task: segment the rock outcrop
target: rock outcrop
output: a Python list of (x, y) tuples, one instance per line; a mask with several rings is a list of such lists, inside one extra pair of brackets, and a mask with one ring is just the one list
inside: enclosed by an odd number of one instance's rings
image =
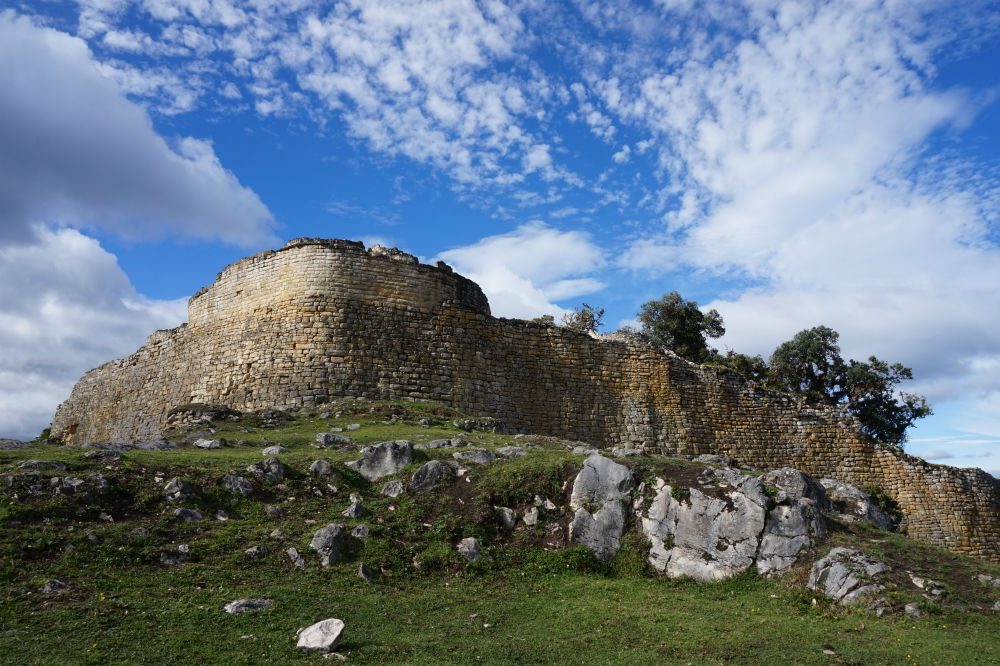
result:
[(730, 371), (698, 366), (637, 341), (584, 335), (564, 328), (491, 317), (488, 302), (479, 287), (444, 265), (426, 267), (410, 256), (366, 249), (360, 243), (297, 238), (280, 250), (258, 254), (227, 267), (213, 284), (191, 297), (187, 325), (152, 334), (144, 347), (126, 359), (110, 362), (85, 374), (53, 418), (52, 435), (70, 443), (150, 441), (179, 423), (230, 413), (308, 407), (341, 397), (433, 400), (482, 416), (468, 427), (498, 430), (511, 423), (526, 432), (551, 435), (623, 449), (656, 451), (668, 454), (729, 456), (762, 470), (790, 466), (818, 477), (837, 478), (858, 487), (878, 487), (901, 506), (908, 534), (965, 553), (1000, 559), (1000, 482), (982, 471), (936, 466), (865, 439), (853, 417), (835, 408), (816, 408), (759, 389)]

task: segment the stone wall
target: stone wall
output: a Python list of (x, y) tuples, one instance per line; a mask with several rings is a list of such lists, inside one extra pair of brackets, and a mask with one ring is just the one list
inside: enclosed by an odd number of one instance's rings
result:
[(222, 404), (241, 411), (319, 404), (338, 397), (437, 400), (475, 414), (494, 416), (524, 431), (565, 437), (605, 445), (623, 445), (676, 454), (724, 453), (763, 469), (791, 465), (811, 473), (883, 488), (905, 510), (909, 535), (963, 552), (1000, 560), (1000, 482), (981, 471), (938, 466), (874, 445), (859, 435), (854, 418), (836, 409), (810, 409), (787, 397), (759, 390), (729, 371), (700, 367), (641, 343), (600, 339), (561, 328), (492, 317), (480, 288), (442, 264), (429, 267), (398, 251), (363, 247), (360, 243), (298, 239), (280, 250), (255, 255), (227, 267), (213, 284), (190, 299), (188, 325), (155, 333), (137, 353), (88, 372), (56, 413), (52, 432), (70, 441), (135, 441), (159, 435), (170, 408), (189, 403)]

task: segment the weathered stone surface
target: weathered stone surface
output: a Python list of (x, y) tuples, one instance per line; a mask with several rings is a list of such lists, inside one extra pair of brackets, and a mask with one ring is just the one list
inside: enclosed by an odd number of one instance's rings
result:
[(631, 448), (622, 448), (612, 448), (612, 454), (616, 457), (630, 457), (639, 456), (643, 455), (643, 451), (639, 449)]
[(176, 508), (173, 513), (176, 518), (183, 522), (194, 522), (201, 521), (203, 518), (201, 513), (196, 510), (185, 508)]
[(856, 550), (844, 548), (834, 548), (826, 556), (815, 562), (811, 568), (808, 584), (809, 588), (821, 592), (825, 596), (843, 605), (853, 604), (884, 589), (879, 580), (882, 574), (892, 571), (889, 566)]
[(266, 549), (258, 545), (254, 545), (244, 550), (244, 554), (247, 558), (254, 559), (260, 558), (266, 555)]
[(426, 492), (432, 489), (440, 483), (445, 482), (449, 482), (455, 478), (455, 472), (449, 465), (437, 460), (431, 460), (420, 467), (414, 474), (410, 482), (410, 487), (413, 492)]
[(19, 469), (40, 470), (66, 470), (66, 464), (56, 461), (45, 461), (32, 459), (20, 462), (17, 466)]
[(193, 446), (200, 449), (204, 449), (208, 450), (221, 448), (225, 442), (223, 439), (206, 438), (200, 438), (193, 441)]
[(727, 467), (734, 467), (737, 465), (737, 461), (731, 456), (716, 454), (702, 454), (694, 457), (692, 460), (696, 462)]
[(347, 465), (356, 470), (367, 480), (374, 481), (397, 473), (404, 467), (412, 462), (413, 450), (412, 444), (405, 440), (395, 440), (381, 443), (366, 447), (362, 450), (362, 459), (351, 462)]
[(569, 540), (573, 543), (588, 547), (601, 562), (608, 562), (618, 550), (626, 521), (626, 514), (623, 502), (613, 500), (604, 503), (602, 507), (593, 514), (584, 507), (577, 509), (569, 526)]
[(473, 537), (467, 537), (460, 542), (456, 547), (457, 551), (469, 562), (475, 562), (480, 558), (482, 549), (480, 541)]
[(589, 504), (599, 506), (606, 502), (627, 499), (628, 494), (636, 485), (635, 477), (629, 468), (599, 454), (592, 454), (586, 460), (581, 470), (574, 480), (570, 502), (570, 507), (574, 510)]
[(530, 526), (534, 526), (538, 524), (540, 519), (540, 513), (539, 508), (533, 506), (525, 511), (522, 519), (525, 525)]
[(46, 595), (55, 595), (64, 593), (69, 590), (69, 585), (57, 579), (50, 579), (43, 584), (42, 593)]
[(349, 518), (356, 518), (363, 517), (367, 512), (364, 506), (362, 495), (353, 492), (350, 496), (350, 505), (340, 514)]
[(393, 498), (399, 497), (405, 490), (402, 481), (398, 480), (393, 480), (386, 483), (381, 487), (380, 492), (381, 495)]
[(286, 557), (293, 567), (300, 569), (304, 569), (306, 566), (306, 561), (293, 546), (286, 550)]
[(423, 446), (427, 449), (450, 448), (457, 448), (467, 446), (469, 443), (465, 438), (451, 438), (447, 439), (438, 439), (432, 440)]
[(877, 527), (891, 531), (895, 529), (891, 519), (872, 501), (871, 497), (854, 486), (834, 479), (825, 478), (820, 480), (835, 510), (844, 515), (868, 520)]
[(328, 653), (333, 651), (341, 639), (345, 625), (343, 621), (332, 617), (312, 625), (300, 631), (297, 642), (297, 648), (306, 652)]
[(247, 471), (253, 475), (258, 477), (269, 483), (279, 483), (284, 480), (285, 472), (285, 467), (277, 458), (271, 457), (247, 467)]
[(756, 566), (758, 573), (765, 575), (774, 575), (784, 573), (796, 562), (800, 555), (826, 533), (826, 527), (820, 511), (815, 501), (807, 498), (796, 499), (784, 498), (781, 503), (775, 506), (768, 512), (764, 532), (761, 539), (757, 555)]
[(354, 527), (351, 532), (351, 537), (358, 539), (367, 539), (370, 534), (370, 529), (368, 525), (363, 524), (359, 524)]
[(228, 614), (242, 614), (264, 610), (271, 607), (272, 603), (271, 599), (241, 599), (230, 602), (224, 605), (223, 610)]
[(277, 456), (287, 452), (286, 448), (280, 445), (273, 445), (264, 448), (261, 453), (265, 456)]
[(779, 492), (776, 501), (782, 502), (787, 498), (792, 500), (805, 499), (812, 500), (820, 510), (827, 510), (832, 507), (822, 484), (806, 473), (790, 467), (785, 467), (767, 472), (759, 478), (764, 485), (777, 488)]
[(877, 486), (901, 505), (908, 535), (959, 551), (1000, 560), (1000, 482), (981, 471), (932, 465), (887, 446), (876, 446), (860, 434), (857, 421), (837, 408), (816, 408), (755, 388), (730, 371), (698, 366), (623, 336), (584, 336), (564, 329), (490, 317), (486, 298), (475, 284), (445, 268), (396, 261), (346, 241), (299, 239), (276, 251), (253, 255), (226, 268), (214, 283), (191, 298), (187, 325), (153, 334), (138, 352), (88, 372), (54, 415), (52, 433), (70, 443), (143, 441), (161, 435), (170, 424), (172, 408), (195, 400), (247, 413), (265, 409), (308, 407), (339, 397), (434, 400), (532, 432), (610, 447), (637, 448), (673, 455), (735, 455), (742, 463), (763, 469), (791, 466), (819, 477), (836, 478), (860, 487)]
[(354, 442), (350, 437), (330, 432), (326, 432), (317, 434), (313, 442), (320, 447), (324, 447), (350, 445)]
[(236, 475), (227, 474), (222, 478), (221, 482), (224, 487), (231, 492), (244, 496), (249, 496), (254, 492), (254, 488), (251, 482), (244, 477)]
[(508, 507), (494, 506), (494, 510), (501, 524), (505, 530), (512, 530), (516, 525), (516, 515), (513, 509)]
[(310, 466), (310, 472), (313, 476), (320, 477), (330, 476), (333, 472), (332, 464), (325, 460), (315, 460)]
[(166, 485), (163, 490), (163, 495), (168, 501), (175, 502), (183, 501), (195, 498), (197, 495), (197, 489), (191, 484), (179, 477), (173, 477)]
[(452, 454), (454, 458), (462, 462), (480, 465), (490, 464), (496, 460), (496, 455), (491, 451), (481, 448), (473, 448), (463, 451), (459, 451)]
[(370, 568), (366, 564), (362, 563), (359, 566), (358, 573), (359, 577), (360, 577), (368, 583), (374, 582), (374, 575)]
[(569, 542), (587, 546), (592, 550), (597, 558), (606, 563), (617, 552), (626, 523), (626, 501), (630, 492), (636, 485), (634, 474), (626, 467), (598, 454), (593, 454), (587, 458), (581, 470), (575, 478), (569, 506), (576, 511), (569, 527)]
[(7, 438), (0, 438), (0, 450), (11, 450), (25, 448), (31, 444), (28, 442)]
[(661, 479), (657, 480), (656, 494), (650, 507), (642, 517), (642, 529), (651, 543), (650, 564), (670, 577), (689, 577), (701, 580), (719, 580), (734, 576), (753, 565), (764, 529), (767, 513), (768, 499), (759, 480), (730, 469), (719, 469), (703, 475), (701, 488), (690, 487), (688, 499), (681, 501), (673, 497), (673, 488)]
[(345, 539), (345, 530), (343, 525), (337, 524), (329, 524), (315, 532), (309, 547), (320, 555), (320, 564), (325, 568), (339, 561), (342, 555)]
[(504, 446), (496, 449), (496, 455), (506, 458), (513, 458), (526, 456), (527, 452), (523, 447), (511, 446)]

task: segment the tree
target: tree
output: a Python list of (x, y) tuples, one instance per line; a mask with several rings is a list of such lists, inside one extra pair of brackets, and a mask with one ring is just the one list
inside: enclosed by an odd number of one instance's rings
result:
[(587, 333), (592, 332), (596, 332), (603, 323), (603, 319), (605, 311), (604, 308), (596, 308), (584, 302), (580, 307), (575, 309), (571, 312), (562, 316), (562, 325), (567, 328)]
[(528, 320), (532, 323), (539, 324), (549, 326), (555, 325), (555, 320), (553, 315), (545, 314), (530, 320)]
[(843, 388), (849, 411), (857, 417), (862, 424), (864, 432), (876, 440), (898, 444), (905, 440), (907, 430), (916, 420), (933, 414), (924, 397), (896, 390), (901, 381), (913, 380), (912, 370), (899, 363), (889, 364), (872, 355), (867, 362), (850, 361), (843, 383)]
[(769, 365), (768, 382), (772, 388), (803, 396), (813, 402), (837, 402), (841, 396), (841, 383), (846, 367), (838, 349), (839, 334), (826, 326), (819, 326), (798, 332), (791, 340), (783, 343), (772, 354)]
[(683, 299), (678, 292), (673, 291), (656, 300), (648, 301), (642, 305), (638, 318), (642, 326), (642, 332), (653, 344), (670, 350), (688, 360), (700, 363), (708, 359), (711, 353), (706, 338), (719, 338), (725, 333), (723, 319), (715, 309), (703, 313), (695, 301)]
[(735, 371), (749, 381), (760, 382), (765, 382), (768, 376), (769, 367), (760, 355), (748, 355), (728, 350), (725, 355), (715, 354), (711, 357), (711, 362)]
[(897, 444), (905, 441), (906, 431), (917, 419), (930, 415), (932, 411), (923, 397), (898, 390), (899, 383), (913, 379), (912, 370), (898, 363), (890, 364), (872, 355), (866, 363), (852, 360), (846, 363), (840, 354), (838, 333), (823, 325), (797, 333), (791, 340), (781, 344), (771, 356), (767, 382), (771, 387), (804, 397), (811, 402), (821, 404), (843, 404), (859, 421), (865, 434), (879, 441)]

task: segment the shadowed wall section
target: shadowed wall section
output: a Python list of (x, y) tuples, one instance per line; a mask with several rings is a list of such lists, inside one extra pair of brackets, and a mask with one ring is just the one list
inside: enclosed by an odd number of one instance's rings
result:
[(493, 416), (524, 431), (674, 454), (724, 453), (762, 469), (789, 466), (863, 486), (879, 486), (902, 506), (909, 535), (958, 551), (1000, 561), (1000, 482), (982, 471), (938, 466), (873, 444), (860, 435), (856, 420), (839, 410), (809, 408), (792, 399), (754, 388), (733, 372), (701, 367), (640, 343), (596, 338), (557, 327), (493, 318), (480, 287), (443, 265), (428, 266), (401, 252), (344, 241), (296, 239), (280, 250), (253, 255), (226, 268), (214, 283), (190, 299), (188, 325), (154, 333), (137, 353), (87, 372), (55, 414), (52, 433), (74, 443), (142, 441), (161, 434), (169, 409), (189, 403), (221, 404), (242, 411), (311, 405), (342, 397), (436, 400), (471, 413)]

